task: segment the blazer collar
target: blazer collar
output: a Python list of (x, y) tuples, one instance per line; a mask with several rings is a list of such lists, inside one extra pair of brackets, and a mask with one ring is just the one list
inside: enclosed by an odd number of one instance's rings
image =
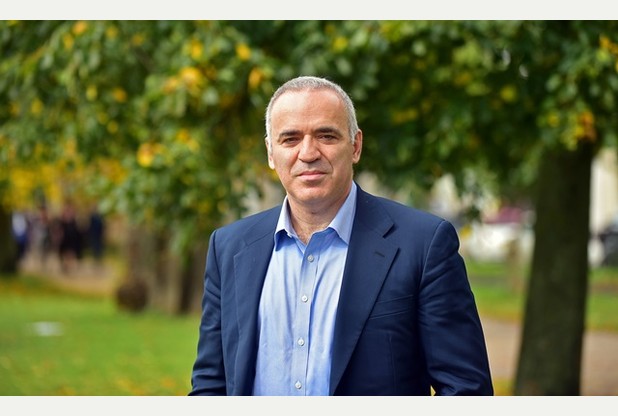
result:
[(350, 359), (366, 322), (397, 252), (399, 248), (386, 240), (385, 236), (395, 223), (384, 209), (377, 198), (358, 188), (356, 213), (345, 267), (336, 320), (334, 341), (332, 349), (332, 363), (330, 381), (330, 394), (333, 395), (338, 385)]
[(239, 332), (235, 368), (235, 378), (236, 382), (234, 394), (243, 395), (251, 395), (255, 376), (255, 365), (257, 357), (257, 316), (262, 289), (274, 244), (273, 236), (281, 206), (272, 209), (257, 217), (257, 221), (246, 230), (245, 237), (245, 247), (234, 256), (234, 265), (237, 321)]

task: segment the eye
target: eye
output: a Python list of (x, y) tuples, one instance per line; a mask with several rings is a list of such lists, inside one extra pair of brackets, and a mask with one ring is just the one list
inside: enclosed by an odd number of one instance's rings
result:
[(300, 139), (298, 137), (294, 136), (287, 136), (289, 137), (285, 137), (281, 138), (280, 143), (283, 145), (291, 146), (299, 142)]
[(336, 136), (332, 134), (325, 133), (317, 136), (319, 140), (326, 141), (332, 141), (337, 139), (337, 136)]

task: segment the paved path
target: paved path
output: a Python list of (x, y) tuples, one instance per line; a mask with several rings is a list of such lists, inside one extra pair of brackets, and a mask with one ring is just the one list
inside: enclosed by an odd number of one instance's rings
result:
[[(594, 331), (586, 333), (584, 340), (582, 372), (582, 395), (591, 396), (597, 396), (618, 395), (618, 333)], [(515, 376), (521, 336), (520, 324), (512, 323), (482, 317), (493, 380), (513, 380)]]

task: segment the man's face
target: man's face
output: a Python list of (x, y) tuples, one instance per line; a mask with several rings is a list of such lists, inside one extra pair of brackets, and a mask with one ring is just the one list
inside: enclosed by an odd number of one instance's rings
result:
[(359, 161), (362, 147), (362, 133), (358, 131), (354, 145), (349, 137), (348, 120), (344, 105), (337, 94), (327, 89), (310, 91), (292, 91), (284, 93), (275, 101), (271, 114), (271, 133), (272, 149), (268, 155), (269, 166), (276, 171), (282, 184), (286, 191), (291, 204), (298, 204), (317, 212), (343, 203), (349, 191), (353, 176), (353, 165)]

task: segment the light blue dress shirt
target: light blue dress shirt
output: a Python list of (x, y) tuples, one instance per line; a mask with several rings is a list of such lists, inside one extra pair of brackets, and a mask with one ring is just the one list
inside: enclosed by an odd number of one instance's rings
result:
[(274, 247), (262, 291), (258, 314), (259, 345), (253, 395), (277, 396), (328, 395), (331, 365), (331, 349), (340, 290), (356, 206), (357, 186), (353, 183), (350, 193), (335, 217), (326, 229), (313, 234), (305, 247), (292, 228), (286, 196), (274, 235)]

